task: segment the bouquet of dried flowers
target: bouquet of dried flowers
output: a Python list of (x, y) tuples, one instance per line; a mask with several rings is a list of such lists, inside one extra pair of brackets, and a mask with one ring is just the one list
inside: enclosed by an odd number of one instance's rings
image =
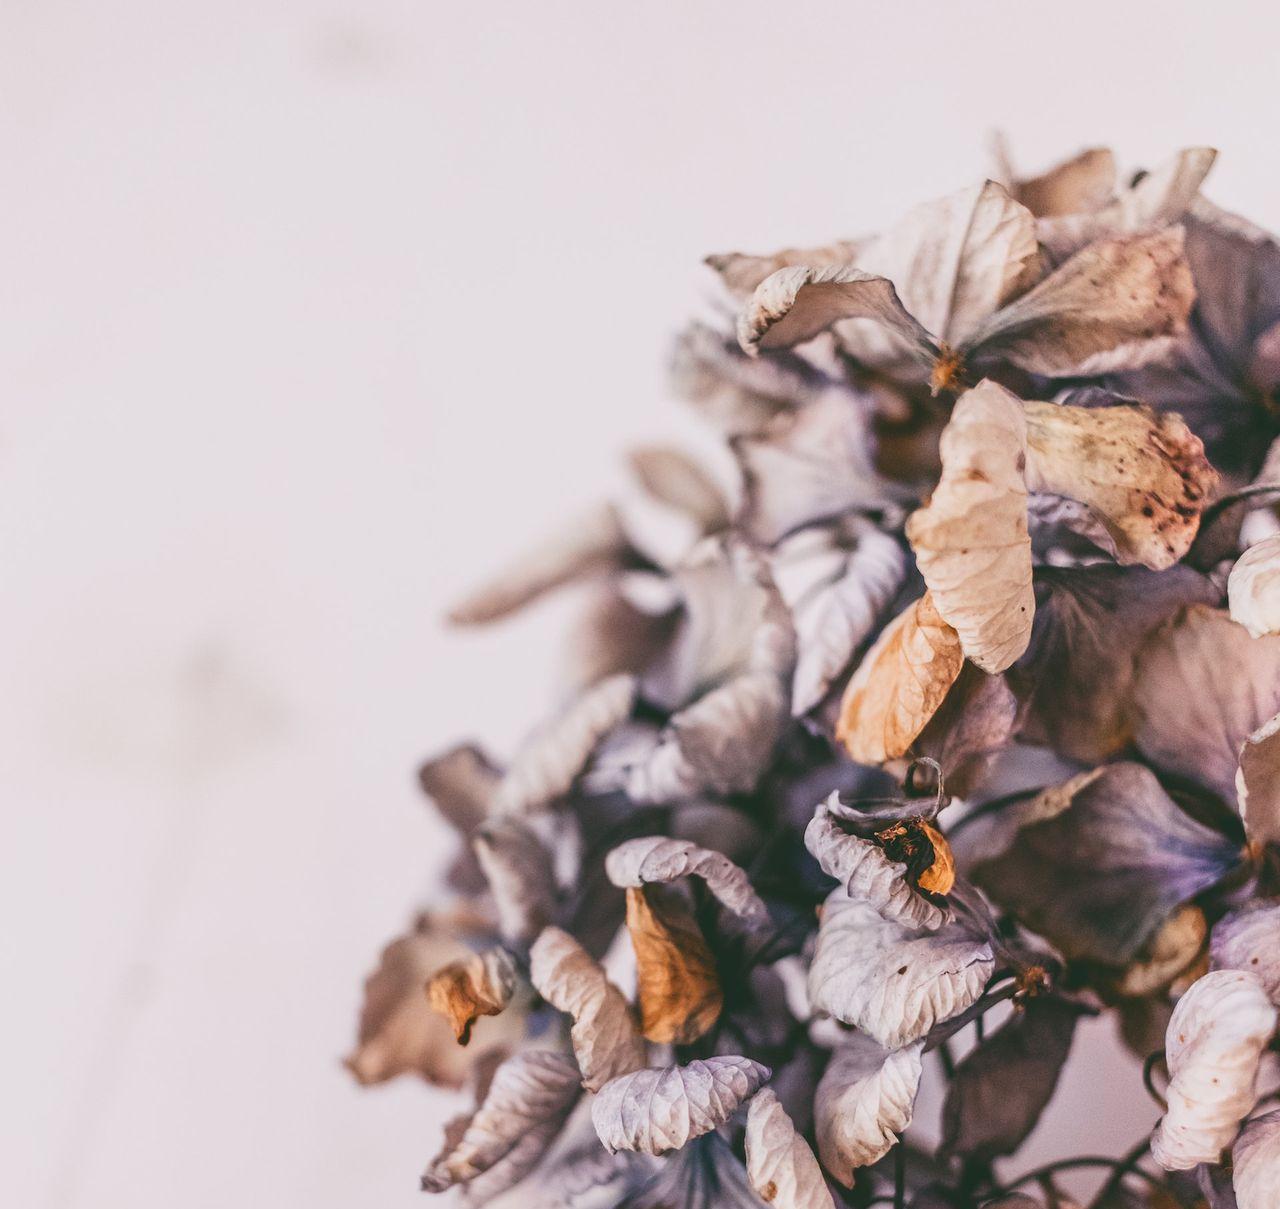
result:
[[(1092, 1209), (1280, 1207), (1277, 1011), (1280, 995), (1280, 459), (1280, 244), (1199, 194), (1215, 153), (1193, 148), (1120, 182), (1111, 152), (1092, 149), (1032, 180), (1012, 172), (917, 208), (886, 232), (813, 248), (708, 257), (729, 324), (696, 323), (678, 340), (674, 376), (681, 392), (724, 438), (738, 474), (731, 487), (678, 450), (647, 447), (630, 459), (640, 492), (582, 516), (456, 608), (455, 623), (488, 624), (569, 583), (587, 586), (564, 703), (504, 765), (466, 744), (428, 761), (421, 785), (461, 841), (448, 892), (387, 948), (369, 981), (351, 1072), (364, 1084), (411, 1072), (475, 1095), (421, 1178), (426, 1191), (458, 1189), (463, 1203), (551, 1206), (1067, 1207), (1058, 1172), (1093, 1163), (1105, 1180)], [(1006, 1167), (1050, 1100), (1080, 1019), (1113, 1012), (1164, 1116), (1117, 1159), (1073, 1158), (1020, 1175)], [(940, 1144), (924, 1147), (908, 1128), (925, 1071), (946, 1083)]]

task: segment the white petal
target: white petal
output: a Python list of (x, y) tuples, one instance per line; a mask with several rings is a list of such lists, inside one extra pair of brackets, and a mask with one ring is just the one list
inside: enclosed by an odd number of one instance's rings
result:
[(934, 930), (914, 929), (886, 920), (868, 904), (852, 899), (840, 888), (826, 899), (809, 976), (809, 989), (812, 1005), (859, 1029), (887, 1047), (898, 1048), (924, 1037), (935, 1024), (950, 1019), (977, 1001), (994, 969), (994, 957), (989, 943), (956, 921)]
[(815, 1094), (815, 1126), (822, 1165), (841, 1183), (851, 1188), (855, 1169), (872, 1164), (885, 1156), (910, 1123), (922, 1071), (923, 1042), (890, 1051), (863, 1034), (855, 1034), (833, 1053)]
[(1259, 978), (1273, 1003), (1280, 1004), (1280, 899), (1254, 901), (1226, 915), (1213, 926), (1210, 944), (1210, 968), (1251, 972)]
[(638, 1071), (605, 1083), (592, 1104), (592, 1120), (602, 1144), (610, 1151), (627, 1150), (657, 1155), (683, 1147), (689, 1141), (723, 1125), (769, 1076), (769, 1069), (747, 1058), (720, 1056), (679, 1066)]
[(1167, 1093), (1168, 1109), (1152, 1136), (1152, 1157), (1167, 1170), (1185, 1170), (1202, 1163), (1216, 1163), (1223, 1149), (1232, 1143), (1240, 1123), (1256, 1102), (1255, 1084), (1260, 1058), (1276, 1027), (1276, 1013), (1259, 978), (1249, 973), (1223, 970), (1208, 973), (1193, 984), (1176, 1006), (1166, 1033), (1166, 1059), (1171, 1078)]
[(1280, 1109), (1253, 1118), (1243, 1129), (1232, 1150), (1233, 1168), (1232, 1181), (1238, 1209), (1273, 1209), (1280, 1204)]
[(614, 1077), (639, 1069), (645, 1063), (645, 1047), (631, 1009), (620, 991), (606, 977), (604, 971), (571, 935), (554, 926), (544, 929), (530, 951), (530, 978), (537, 991), (554, 1007), (573, 1016), (571, 1038), (584, 1085), (593, 1092)]
[[(551, 1143), (580, 1092), (579, 1073), (573, 1061), (565, 1055), (543, 1050), (525, 1051), (506, 1060), (498, 1068), (476, 1112), (447, 1131), (446, 1147), (432, 1162), (421, 1179), (424, 1190), (437, 1192), (475, 1179), (506, 1160), (504, 1186), (511, 1186), (533, 1169)], [(504, 1189), (492, 1188), (491, 1195)]]
[(834, 1202), (813, 1152), (795, 1127), (773, 1091), (765, 1087), (752, 1099), (748, 1112), (745, 1140), (747, 1169), (751, 1186), (764, 1200), (780, 1209), (834, 1209)]
[(608, 879), (619, 888), (636, 887), (651, 883), (668, 883), (686, 876), (695, 876), (704, 880), (709, 890), (726, 909), (753, 924), (760, 925), (769, 922), (767, 908), (751, 886), (745, 871), (722, 854), (686, 841), (659, 836), (635, 838), (614, 848), (607, 856), (605, 866)]
[(1254, 638), (1267, 634), (1280, 633), (1280, 533), (1257, 543), (1244, 552), (1232, 568), (1228, 581), (1229, 609), (1233, 619), (1246, 627)]
[(499, 786), (494, 805), (496, 812), (516, 814), (540, 810), (550, 805), (569, 791), (599, 744), (630, 715), (637, 683), (632, 675), (620, 674), (604, 679), (580, 695), (564, 712), (534, 734), (518, 753)]
[[(867, 903), (885, 919), (912, 927), (936, 928), (951, 918), (951, 913), (926, 899), (907, 882), (907, 866), (890, 859), (880, 847), (871, 840), (853, 835), (842, 829), (832, 817), (827, 802), (819, 805), (805, 832), (804, 841), (807, 848), (818, 861), (824, 872), (840, 881), (851, 898)], [(828, 802), (838, 802), (838, 793), (833, 792)]]

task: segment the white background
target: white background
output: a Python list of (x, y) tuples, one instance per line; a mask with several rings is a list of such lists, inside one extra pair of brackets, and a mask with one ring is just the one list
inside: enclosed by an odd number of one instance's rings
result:
[[(606, 491), (625, 445), (688, 425), (663, 386), (669, 336), (705, 290), (701, 254), (855, 234), (985, 173), (985, 134), (1000, 125), (1031, 169), (1086, 144), (1111, 141), (1131, 165), (1204, 141), (1223, 151), (1209, 194), (1265, 222), (1280, 223), (1273, 5), (1178, 3), (609, 3), (244, 0), (2, 0), (0, 15), (0, 749), (4, 1202), (30, 1209), (421, 1206), (415, 1178), (434, 1148), (443, 1099), (410, 1082), (359, 1094), (340, 1071), (367, 966), (440, 871), (441, 847), (412, 782), (419, 757), (471, 732), (502, 750), (547, 700), (563, 609), (478, 637), (449, 634), (436, 621), (447, 599), (568, 509)], [(1034, 1145), (1034, 1157), (1128, 1146), (1150, 1120), (1150, 1107), (1106, 1044), (1103, 1066), (1076, 1067)]]

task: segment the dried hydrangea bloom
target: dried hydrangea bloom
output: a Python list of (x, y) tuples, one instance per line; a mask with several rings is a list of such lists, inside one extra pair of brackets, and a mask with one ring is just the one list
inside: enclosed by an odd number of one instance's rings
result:
[[(422, 1182), (467, 1204), (567, 1209), (887, 1205), (900, 1209), (1069, 1208), (1052, 1164), (1037, 1172), (1020, 1154), (1066, 1070), (1089, 1059), (1072, 1041), (1082, 1019), (1110, 1015), (1168, 1105), (1153, 1136), (1119, 1139), (1093, 1209), (1270, 1208), (1280, 1195), (1280, 1122), (1271, 1105), (1280, 975), (1280, 583), (1280, 243), (1198, 195), (1215, 153), (1188, 146), (1148, 172), (1119, 171), (1111, 151), (1094, 147), (1030, 177), (1011, 168), (911, 210), (876, 234), (709, 258), (725, 319), (686, 326), (673, 349), (672, 384), (724, 447), (711, 465), (664, 443), (629, 452), (624, 487), (518, 559), (454, 608), (457, 624), (494, 623), (553, 591), (581, 596), (563, 677), (524, 741), (500, 759), (466, 743), (425, 762), (419, 779), (458, 846), (431, 910), (388, 947), (368, 985), (351, 1071), (364, 1084), (409, 1074), (473, 1090), (476, 1110), (450, 1124)], [(920, 1089), (943, 1111), (939, 1146), (912, 1122)]]

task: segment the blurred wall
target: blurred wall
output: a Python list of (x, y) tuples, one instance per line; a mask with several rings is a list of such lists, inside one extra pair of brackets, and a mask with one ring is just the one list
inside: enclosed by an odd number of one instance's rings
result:
[[(1001, 125), (1028, 168), (1097, 141), (1147, 164), (1192, 141), (1222, 149), (1210, 195), (1271, 225), (1280, 222), (1274, 115), (1275, 7), (1181, 3), (675, 4), (284, 0), (6, 0), (0, 7), (0, 384), (0, 756), (5, 1074), (6, 1203), (43, 1209), (420, 1206), (415, 1177), (435, 1147), (444, 1100), (411, 1083), (358, 1095), (341, 1070), (367, 966), (440, 871), (440, 846), (412, 783), (418, 758), (464, 733), (507, 746), (547, 701), (564, 612), (553, 605), (492, 635), (448, 635), (437, 622), (445, 601), (568, 509), (606, 491), (627, 442), (693, 430), (663, 385), (669, 335), (706, 291), (701, 254), (854, 234), (984, 173), (986, 132)], [(1140, 1092), (1099, 1097), (1133, 1072), (1075, 1070), (1034, 1144), (1034, 1157), (1127, 1145), (1152, 1115)]]

